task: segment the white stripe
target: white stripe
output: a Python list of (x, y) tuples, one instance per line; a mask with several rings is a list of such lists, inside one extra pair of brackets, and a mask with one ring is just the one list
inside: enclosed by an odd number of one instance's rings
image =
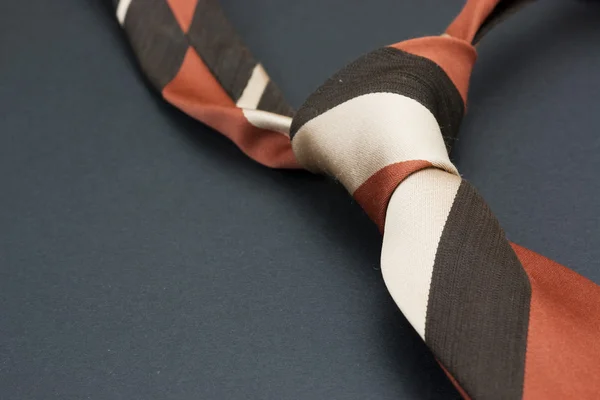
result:
[(381, 260), (381, 268), (385, 283), (395, 302), (408, 320), (423, 339), (425, 338), (425, 325), (428, 299), (434, 263), (439, 241), (461, 181), (460, 177), (435, 169), (426, 169), (413, 174), (401, 183), (392, 196), (387, 210)]
[(123, 25), (125, 20), (128, 9), (132, 1), (133, 0), (120, 0), (117, 7), (116, 14), (118, 20), (121, 25)]
[(430, 111), (417, 101), (401, 95), (390, 93), (372, 93), (351, 99), (314, 118), (301, 127), (292, 140), (293, 151), (301, 165), (314, 172), (327, 173), (335, 177), (352, 193), (371, 176), (385, 166), (399, 162), (411, 160), (426, 160), (439, 167), (453, 173), (458, 174), (449, 159), (438, 122)]
[(236, 104), (238, 107), (252, 109), (256, 109), (267, 85), (269, 81), (269, 77), (261, 64), (257, 64), (255, 67), (247, 84)]
[(289, 117), (260, 110), (250, 109), (242, 109), (244, 115), (249, 122), (254, 126), (260, 128), (282, 133), (288, 137), (292, 120), (290, 117)]

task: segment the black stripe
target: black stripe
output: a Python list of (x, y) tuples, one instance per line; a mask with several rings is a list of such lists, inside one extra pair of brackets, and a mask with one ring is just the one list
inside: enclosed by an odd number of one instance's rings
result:
[(364, 55), (335, 74), (310, 96), (298, 111), (291, 125), (291, 138), (307, 122), (338, 105), (351, 99), (365, 94), (383, 92), (400, 94), (416, 100), (431, 111), (440, 126), (448, 151), (456, 137), (464, 110), (463, 98), (443, 69), (429, 59), (411, 54), (394, 48), (384, 47)]
[(473, 399), (520, 399), (522, 395), (531, 290), (527, 275), (508, 242), (502, 229), (484, 201), (469, 183), (463, 181), (458, 191), (442, 234), (436, 256), (433, 272), (426, 319), (425, 340), (441, 362), (454, 376)]
[(234, 102), (238, 100), (247, 84), (257, 63), (234, 30), (224, 14), (217, 0), (199, 0), (188, 33), (189, 42), (196, 50), (209, 69)]
[(522, 8), (536, 0), (502, 0), (484, 21), (475, 35), (473, 40), (473, 44), (477, 44), (487, 33), (497, 25), (502, 22)]
[(271, 81), (269, 81), (258, 104), (257, 109), (274, 113), (287, 116), (293, 116), (293, 111), (292, 107), (288, 105), (283, 96), (281, 92), (275, 84)]
[(173, 79), (179, 70), (186, 52), (189, 47), (185, 36), (167, 3), (163, 0), (133, 0), (128, 9), (124, 23), (124, 28), (131, 44), (144, 72), (155, 87), (160, 90)]

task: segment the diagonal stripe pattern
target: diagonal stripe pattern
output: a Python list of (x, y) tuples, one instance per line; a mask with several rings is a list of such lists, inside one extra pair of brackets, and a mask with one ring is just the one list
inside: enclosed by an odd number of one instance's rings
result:
[(292, 112), (276, 85), (271, 81), (263, 67), (253, 57), (226, 19), (217, 0), (119, 0), (115, 6), (115, 14), (125, 31), (142, 69), (152, 85), (165, 99), (187, 114), (199, 120), (228, 137), (247, 155), (258, 162), (274, 168), (299, 168), (291, 149), (288, 135)]
[(314, 92), (295, 114), (260, 63), (256, 61), (228, 23), (216, 0), (115, 0), (115, 16), (124, 29), (146, 77), (168, 102), (230, 138), (244, 152), (259, 163), (276, 168), (303, 168), (315, 173), (327, 174), (340, 181), (383, 233), (381, 268), (385, 284), (398, 307), (433, 352), (446, 373), (466, 399), (596, 399), (600, 393), (600, 287), (572, 271), (525, 248), (508, 242), (496, 218), (472, 185), (463, 180), (448, 156), (466, 108), (470, 75), (477, 55), (474, 46), (496, 25), (532, 0), (469, 0), (443, 35), (408, 40), (372, 51), (341, 69)]

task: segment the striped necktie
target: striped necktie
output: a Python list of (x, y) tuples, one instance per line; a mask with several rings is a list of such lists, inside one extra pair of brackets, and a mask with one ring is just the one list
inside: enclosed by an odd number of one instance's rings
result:
[(116, 16), (126, 33), (145, 75), (166, 101), (228, 137), (250, 158), (272, 168), (302, 168), (315, 173), (328, 174), (340, 182), (383, 232), (381, 263), (383, 278), (394, 301), (437, 358), (440, 365), (465, 398), (484, 399), (594, 399), (600, 397), (600, 287), (571, 270), (507, 240), (495, 217), (472, 185), (462, 179), (448, 156), (465, 112), (470, 75), (477, 54), (474, 47), (493, 26), (531, 0), (469, 0), (443, 35), (412, 39), (372, 51), (341, 69), (315, 91), (295, 113), (286, 103), (280, 91), (237, 36), (215, 0), (114, 0)]

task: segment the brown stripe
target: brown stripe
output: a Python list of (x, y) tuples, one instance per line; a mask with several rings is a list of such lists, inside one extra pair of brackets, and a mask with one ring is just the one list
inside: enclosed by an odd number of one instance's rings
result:
[(266, 111), (271, 112), (277, 114), (288, 116), (293, 116), (294, 112), (291, 106), (287, 103), (278, 87), (273, 81), (269, 81), (261, 98), (258, 105), (257, 104), (257, 109)]
[(187, 33), (191, 24), (191, 23), (198, 0), (166, 0), (172, 10), (174, 15), (178, 22), (182, 30)]
[(469, 183), (463, 181), (458, 191), (439, 243), (432, 276), (426, 320), (425, 340), (437, 357), (472, 398), (508, 400), (521, 398), (523, 389), (528, 320), (531, 291), (528, 277), (495, 218), (483, 200)]
[(465, 104), (467, 101), (467, 96), (471, 72), (477, 56), (476, 52), (473, 46), (464, 41), (455, 38), (439, 36), (414, 39), (398, 43), (391, 46), (411, 54), (424, 57), (434, 62), (443, 69), (458, 90)]
[(371, 94), (393, 93), (415, 100), (429, 110), (436, 119), (449, 152), (456, 138), (465, 107), (462, 97), (455, 85), (440, 66), (428, 58), (409, 53), (393, 47), (384, 47), (370, 52), (344, 67), (325, 82), (320, 88), (311, 94), (297, 112), (293, 120), (290, 132), (292, 138), (307, 123), (340, 105), (360, 96)]
[(597, 399), (600, 394), (600, 286), (555, 262), (520, 246), (513, 244), (512, 246), (528, 274), (532, 289), (525, 370), (524, 399)]
[(189, 46), (182, 30), (165, 0), (133, 0), (128, 10), (124, 23), (124, 28), (128, 36), (129, 40), (145, 74), (154, 86), (160, 91), (177, 73)]
[(364, 182), (352, 195), (367, 214), (376, 224), (383, 233), (384, 227), (386, 210), (391, 196), (398, 185), (411, 174), (415, 172), (433, 166), (429, 161), (418, 160), (407, 161), (389, 165), (381, 169)]
[(235, 102), (239, 99), (248, 82), (257, 63), (229, 22), (222, 10), (217, 0), (197, 0), (198, 2), (188, 33), (189, 43), (193, 46), (216, 79)]
[(250, 124), (244, 116), (242, 110), (238, 108), (213, 76), (196, 52), (190, 48), (187, 52), (179, 73), (164, 89), (162, 93), (165, 99), (189, 115), (201, 121), (222, 133), (234, 142), (243, 152), (256, 161), (270, 167), (277, 168), (300, 168), (292, 152), (290, 141), (288, 137), (280, 133), (258, 128)]

